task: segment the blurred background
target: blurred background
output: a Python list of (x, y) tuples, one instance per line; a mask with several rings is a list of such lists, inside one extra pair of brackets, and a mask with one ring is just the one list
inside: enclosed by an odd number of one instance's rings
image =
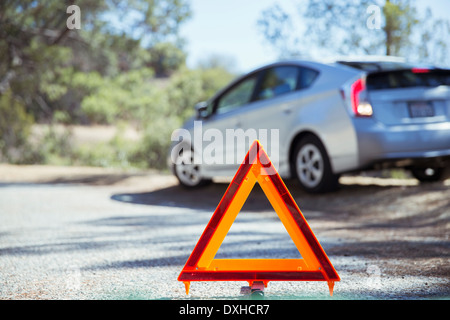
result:
[(0, 163), (71, 165), (149, 169), (165, 169), (171, 133), (194, 113), (193, 105), (208, 98), (238, 75), (260, 65), (280, 59), (294, 58), (315, 59), (341, 55), (391, 55), (404, 57), (411, 61), (445, 67), (450, 66), (450, 0), (384, 1), (368, 0), (334, 1), (329, 0), (251, 1), (163, 0), (82, 0), (76, 1), (44, 0), (6, 0), (0, 2)]

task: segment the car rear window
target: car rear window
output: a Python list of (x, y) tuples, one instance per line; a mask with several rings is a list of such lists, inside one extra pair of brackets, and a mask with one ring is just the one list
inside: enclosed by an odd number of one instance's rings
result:
[(388, 71), (384, 72), (369, 73), (367, 77), (366, 83), (368, 90), (375, 90), (397, 88), (420, 87), (436, 87), (442, 85), (450, 85), (450, 70), (438, 69), (413, 69)]
[(401, 70), (410, 68), (414, 67), (412, 65), (404, 62), (392, 61), (379, 61), (375, 62), (371, 61), (369, 62), (347, 61), (336, 61), (340, 64), (368, 72), (379, 72), (384, 71)]

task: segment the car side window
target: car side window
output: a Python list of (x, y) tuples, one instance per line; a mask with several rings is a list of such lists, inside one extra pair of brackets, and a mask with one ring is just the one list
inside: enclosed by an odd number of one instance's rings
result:
[(250, 102), (256, 85), (257, 80), (257, 76), (255, 75), (242, 81), (236, 85), (231, 89), (219, 98), (216, 105), (216, 112), (219, 114), (224, 113), (237, 108)]
[(309, 87), (314, 81), (317, 77), (319, 73), (319, 72), (316, 71), (308, 68), (300, 68), (299, 71), (300, 71), (298, 81), (297, 88), (299, 89), (303, 89)]
[(297, 90), (297, 83), (299, 76), (299, 68), (295, 66), (281, 66), (279, 67), (275, 67), (267, 70), (264, 75), (261, 81), (261, 84), (257, 93), (256, 94), (256, 100), (263, 100), (268, 99), (290, 92)]

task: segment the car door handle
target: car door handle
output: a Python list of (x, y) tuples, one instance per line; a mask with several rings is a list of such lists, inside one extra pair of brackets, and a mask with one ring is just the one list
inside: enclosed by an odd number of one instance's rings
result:
[(283, 109), (283, 113), (287, 115), (291, 114), (292, 112), (293, 111), (289, 108), (285, 108), (287, 109)]

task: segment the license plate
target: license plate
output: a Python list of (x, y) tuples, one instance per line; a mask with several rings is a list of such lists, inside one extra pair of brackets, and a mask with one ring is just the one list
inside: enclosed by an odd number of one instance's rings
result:
[(409, 109), (410, 115), (412, 118), (421, 117), (433, 117), (435, 114), (433, 106), (429, 103), (425, 102), (412, 102), (410, 103), (409, 104)]

